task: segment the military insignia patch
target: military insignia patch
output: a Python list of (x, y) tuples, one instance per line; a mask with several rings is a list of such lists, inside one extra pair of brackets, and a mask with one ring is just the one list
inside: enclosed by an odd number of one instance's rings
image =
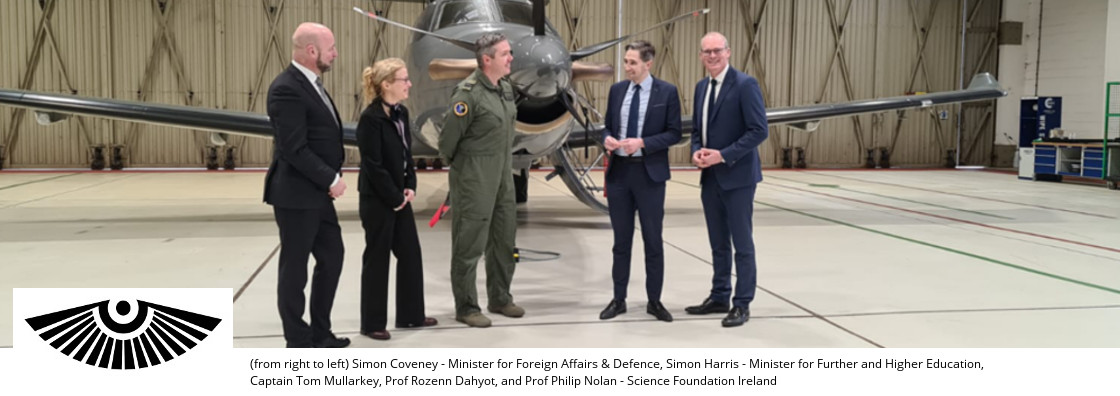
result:
[(455, 115), (460, 117), (465, 116), (468, 112), (468, 107), (466, 103), (462, 101), (459, 101), (454, 104), (452, 109)]

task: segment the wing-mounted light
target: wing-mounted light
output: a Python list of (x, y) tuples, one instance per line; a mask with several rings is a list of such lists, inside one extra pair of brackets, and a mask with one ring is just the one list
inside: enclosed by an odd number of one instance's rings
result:
[(34, 111), (34, 116), (37, 123), (41, 125), (48, 125), (63, 121), (68, 119), (72, 116), (66, 113), (62, 113), (45, 111)]
[(221, 147), (227, 144), (226, 136), (222, 133), (213, 132), (209, 134), (209, 140), (211, 145)]
[(806, 120), (808, 121), (803, 121), (786, 124), (790, 127), (799, 130), (807, 132), (812, 132), (818, 129), (818, 128), (822, 120)]
[(572, 82), (585, 81), (614, 81), (614, 69), (610, 64), (604, 63), (597, 63), (578, 61), (572, 63)]
[(429, 76), (433, 81), (450, 80), (461, 80), (467, 77), (477, 69), (477, 61), (474, 59), (462, 59), (436, 58), (429, 62), (428, 69)]

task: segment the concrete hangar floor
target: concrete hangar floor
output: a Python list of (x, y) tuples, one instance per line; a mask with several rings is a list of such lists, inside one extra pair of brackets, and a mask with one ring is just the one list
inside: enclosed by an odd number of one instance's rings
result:
[[(704, 299), (710, 284), (711, 264), (695, 171), (676, 170), (668, 187), (665, 224), (666, 279), (663, 302), (676, 318), (672, 323), (660, 322), (646, 314), (640, 237), (636, 236), (628, 313), (604, 322), (597, 315), (611, 298), (610, 263), (611, 230), (608, 218), (576, 202), (558, 178), (547, 182), (544, 173), (531, 172), (530, 201), (519, 208), (518, 247), (559, 253), (557, 260), (521, 262), (514, 277), (513, 294), (529, 314), (517, 320), (494, 315), (492, 329), (470, 329), (454, 321), (449, 281), (449, 219), (431, 228), (426, 224), (447, 193), (446, 172), (422, 173), (416, 207), (424, 258), (427, 310), (441, 325), (423, 330), (393, 330), (391, 342), (375, 341), (359, 335), (359, 281), (363, 236), (353, 189), (338, 202), (346, 248), (346, 261), (333, 313), (334, 331), (365, 347), (1120, 347), (1120, 212), (1116, 192), (1086, 185), (1020, 181), (1010, 174), (972, 171), (768, 171), (756, 197), (755, 228), (760, 284), (750, 322), (739, 328), (721, 328), (719, 315), (690, 317), (683, 309)], [(0, 177), (0, 280), (3, 289), (42, 287), (219, 287), (233, 290), (235, 347), (282, 347), (284, 343), (275, 303), (277, 232), (270, 207), (261, 202), (262, 171), (227, 172), (3, 172)], [(12, 346), (12, 292), (0, 293), (0, 346)], [(356, 172), (347, 173), (347, 184), (356, 186)]]

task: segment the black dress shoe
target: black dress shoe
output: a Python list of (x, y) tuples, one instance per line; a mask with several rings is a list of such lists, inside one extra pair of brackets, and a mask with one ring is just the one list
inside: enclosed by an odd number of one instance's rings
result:
[(315, 348), (342, 348), (346, 347), (350, 345), (350, 340), (345, 337), (335, 337), (333, 335), (325, 339), (315, 342)]
[(626, 312), (625, 300), (613, 299), (608, 305), (600, 314), (599, 318), (602, 320), (605, 320), (613, 318), (618, 315)]
[(647, 312), (657, 318), (658, 320), (668, 322), (672, 322), (673, 320), (672, 316), (666, 308), (658, 301), (652, 301), (647, 304)]
[(432, 317), (425, 317), (421, 323), (397, 323), (396, 326), (398, 328), (405, 328), (426, 327), (430, 327), (434, 326), (438, 324), (438, 320)]
[(747, 322), (750, 317), (750, 313), (749, 309), (735, 306), (721, 322), (723, 327), (733, 327), (740, 326)]
[(362, 332), (361, 334), (370, 338), (377, 340), (388, 340), (391, 338), (391, 334), (386, 330), (377, 330), (379, 331), (366, 332)]
[(699, 305), (686, 307), (686, 313), (696, 315), (715, 313), (723, 313), (728, 312), (730, 308), (727, 304), (714, 302), (711, 298), (707, 298)]

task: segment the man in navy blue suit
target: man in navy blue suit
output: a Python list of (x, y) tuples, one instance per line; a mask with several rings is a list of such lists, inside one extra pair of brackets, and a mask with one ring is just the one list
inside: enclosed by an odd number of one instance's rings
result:
[[(753, 203), (757, 185), (762, 179), (758, 147), (768, 137), (768, 127), (761, 90), (756, 79), (729, 66), (730, 48), (726, 37), (716, 31), (702, 37), (700, 58), (709, 75), (697, 83), (694, 99), (692, 146), (692, 162), (701, 169), (701, 195), (713, 258), (713, 275), (711, 293), (700, 305), (687, 307), (686, 312), (690, 314), (728, 313), (721, 323), (725, 327), (741, 326), (750, 318), (749, 306), (756, 293), (756, 264), (752, 230)], [(733, 297), (731, 279), (732, 245), (736, 275)]]
[(649, 75), (656, 49), (648, 41), (636, 41), (625, 46), (624, 64), (627, 80), (614, 84), (610, 90), (604, 130), (602, 136), (604, 147), (611, 152), (606, 178), (606, 185), (611, 223), (614, 232), (612, 277), (614, 288), (613, 299), (600, 314), (600, 319), (606, 320), (625, 312), (636, 211), (641, 227), (645, 257), (647, 312), (662, 321), (671, 322), (672, 316), (660, 301), (664, 274), (664, 260), (662, 236), (666, 182), (670, 177), (668, 148), (681, 140), (680, 104), (677, 87)]

